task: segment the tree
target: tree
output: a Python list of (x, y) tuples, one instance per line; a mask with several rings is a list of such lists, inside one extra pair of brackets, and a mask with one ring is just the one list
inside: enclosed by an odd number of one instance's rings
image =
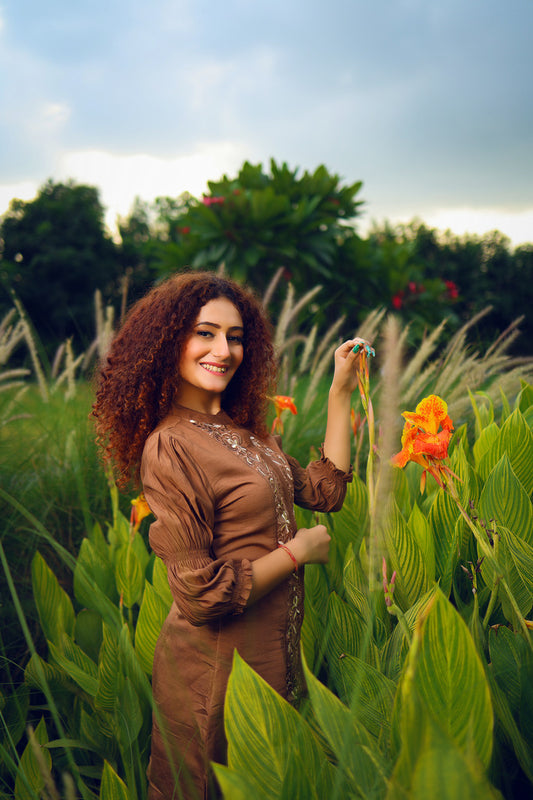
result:
[[(49, 354), (66, 338), (72, 336), (83, 348), (92, 340), (94, 333), (94, 291), (99, 288), (107, 297), (115, 290), (120, 268), (116, 247), (105, 229), (103, 208), (96, 188), (71, 182), (55, 183), (50, 180), (40, 189), (36, 198), (28, 203), (15, 198), (0, 223), (1, 271), (4, 285), (20, 299)], [(11, 301), (7, 295), (3, 302)]]

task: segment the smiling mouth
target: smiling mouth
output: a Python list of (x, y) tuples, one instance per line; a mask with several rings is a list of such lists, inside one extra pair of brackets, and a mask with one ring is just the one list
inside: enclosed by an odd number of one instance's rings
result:
[(201, 366), (206, 370), (212, 373), (219, 374), (224, 374), (228, 371), (228, 367), (225, 366), (221, 367), (213, 365), (207, 364), (203, 364), (202, 362)]

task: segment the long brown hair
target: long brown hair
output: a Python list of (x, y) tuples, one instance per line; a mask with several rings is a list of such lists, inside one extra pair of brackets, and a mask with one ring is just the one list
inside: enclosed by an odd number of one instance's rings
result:
[(174, 276), (154, 288), (133, 306), (113, 341), (108, 355), (98, 374), (95, 402), (92, 413), (95, 420), (98, 441), (103, 451), (104, 459), (111, 465), (119, 486), (138, 485), (141, 456), (147, 437), (168, 413), (180, 379), (178, 367), (183, 346), (190, 334), (200, 310), (208, 301), (225, 296), (234, 304), (242, 317), (244, 329), (244, 359), (222, 398), (222, 407), (238, 425), (248, 428), (259, 436), (266, 436), (267, 396), (275, 385), (276, 367), (270, 327), (261, 305), (251, 291), (243, 288), (233, 281), (209, 272), (188, 272)]

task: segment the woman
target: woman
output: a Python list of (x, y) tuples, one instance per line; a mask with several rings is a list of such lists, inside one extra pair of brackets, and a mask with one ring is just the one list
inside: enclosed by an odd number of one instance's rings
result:
[(209, 761), (224, 762), (226, 749), (223, 722), (223, 703), (234, 650), (284, 697), (295, 703), (302, 692), (299, 641), (303, 610), (303, 565), (328, 561), (329, 536), (324, 525), (296, 530), (293, 504), (325, 512), (341, 508), (350, 471), (350, 401), (356, 385), (357, 346), (364, 340), (349, 340), (336, 349), (334, 377), (329, 394), (327, 427), (321, 457), (304, 469), (281, 449), (279, 438), (268, 435), (265, 423), (268, 399), (275, 382), (275, 359), (268, 325), (260, 305), (250, 293), (231, 281), (211, 273), (185, 273), (172, 278), (156, 288), (134, 306), (114, 341), (100, 380), (94, 409), (99, 437), (122, 485), (140, 478), (147, 501), (157, 520), (150, 526), (150, 546), (165, 563), (174, 602), (157, 642), (153, 670), (154, 699), (159, 712), (154, 718), (149, 776), (151, 800), (210, 797), (212, 791)]

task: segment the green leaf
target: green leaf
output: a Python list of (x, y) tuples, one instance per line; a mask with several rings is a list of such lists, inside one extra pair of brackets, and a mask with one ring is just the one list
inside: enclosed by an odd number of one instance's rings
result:
[(304, 661), (304, 672), (314, 715), (320, 727), (321, 734), (325, 736), (342, 773), (346, 775), (350, 782), (352, 790), (364, 797), (382, 796), (385, 790), (389, 766), (383, 758), (375, 742), (366, 729), (358, 720), (357, 705), (350, 709), (331, 692), (312, 674)]
[(125, 607), (130, 608), (139, 601), (142, 595), (145, 580), (141, 563), (133, 549), (130, 541), (128, 545), (120, 547), (116, 555), (115, 568), (115, 578), (118, 591), (122, 598)]
[(458, 556), (458, 539), (459, 531), (457, 524), (460, 513), (453, 499), (444, 490), (439, 490), (432, 504), (429, 515), (429, 522), (434, 534), (436, 577), (443, 592), (448, 596), (451, 590), (453, 573)]
[(47, 640), (59, 646), (61, 645), (63, 634), (73, 635), (75, 618), (72, 602), (66, 593), (60, 586), (57, 579), (39, 552), (36, 552), (32, 560), (32, 581), (34, 597), (42, 629)]
[(426, 592), (432, 584), (435, 579), (435, 550), (433, 536), (426, 517), (421, 511), (417, 504), (414, 504), (408, 522), (408, 529), (414, 537), (422, 556), (426, 578)]
[[(33, 734), (33, 741), (29, 741), (22, 754), (15, 782), (15, 800), (35, 800), (36, 797), (40, 797), (46, 783), (46, 777), (41, 770), (46, 769), (47, 776), (51, 781), (51, 756), (44, 746), (49, 741), (45, 721), (42, 717)], [(40, 753), (40, 758), (36, 754), (37, 749)]]
[[(533, 548), (513, 533), (505, 528), (498, 529), (501, 538), (499, 543), (498, 562), (503, 568), (503, 573), (509, 588), (515, 599), (522, 616), (527, 616), (533, 605)], [(507, 620), (513, 624), (517, 624), (516, 616), (508, 597), (502, 593), (502, 607)]]
[(473, 452), (476, 464), (478, 466), (485, 455), (491, 448), (493, 444), (498, 437), (500, 430), (497, 424), (493, 422), (487, 427), (482, 430), (473, 446)]
[[(260, 795), (279, 797), (290, 762), (297, 759), (304, 767), (309, 784), (315, 787), (319, 797), (326, 797), (331, 785), (332, 770), (308, 725), (295, 709), (291, 706), (245, 663), (235, 651), (225, 702), (225, 725), (228, 744), (228, 764), (230, 768), (247, 777)], [(302, 796), (295, 787), (294, 797)]]
[(492, 470), (486, 481), (482, 491), (479, 503), (479, 513), (487, 525), (492, 519), (500, 526), (507, 528), (527, 543), (533, 546), (533, 511), (531, 501), (522, 484), (515, 475), (509, 459), (505, 453)]
[(168, 614), (168, 609), (166, 604), (150, 583), (146, 582), (135, 633), (135, 650), (142, 666), (147, 674), (151, 676), (155, 648), (162, 626)]
[(131, 746), (139, 735), (143, 722), (143, 715), (137, 694), (130, 680), (127, 677), (122, 683), (120, 692), (116, 699), (115, 714), (115, 730), (117, 738), (120, 744), (122, 754), (124, 759), (131, 762), (132, 758)]
[(52, 642), (49, 642), (50, 654), (53, 661), (61, 667), (75, 683), (76, 683), (89, 695), (93, 697), (96, 695), (98, 682), (97, 680), (98, 670), (96, 665), (71, 638), (64, 633), (60, 648), (55, 646)]
[(519, 409), (515, 409), (505, 422), (495, 440), (490, 448), (481, 459), (479, 465), (479, 472), (482, 478), (486, 480), (493, 469), (504, 454), (508, 456), (515, 474), (529, 496), (533, 489), (533, 434), (524, 419)]
[(490, 763), (493, 731), (493, 714), (490, 693), (483, 666), (466, 624), (441, 591), (437, 589), (434, 601), (423, 624), (421, 632), (414, 640), (409, 655), (409, 663), (414, 671), (413, 684), (422, 699), (425, 711), (442, 730), (467, 754), (472, 746), (485, 767)]
[(378, 739), (382, 737), (388, 738), (390, 726), (390, 721), (396, 689), (396, 685), (379, 670), (354, 656), (347, 655), (341, 661), (339, 667), (343, 674), (343, 682), (346, 687), (346, 696), (349, 700), (350, 707), (355, 709), (357, 717), (370, 733)]
[(168, 579), (167, 570), (163, 561), (159, 557), (155, 557), (153, 565), (152, 578), (152, 584), (154, 589), (163, 601), (170, 611), (173, 600), (173, 597), (170, 588)]
[(523, 695), (531, 682), (531, 676), (533, 672), (533, 658), (529, 647), (522, 634), (518, 634), (513, 632), (505, 626), (501, 626), (496, 629), (490, 628), (489, 633), (489, 648), (492, 673), (498, 685), (507, 698), (511, 710), (516, 716), (520, 713)]
[(102, 645), (100, 649), (98, 668), (98, 680), (97, 691), (95, 697), (95, 705), (97, 709), (111, 711), (115, 708), (116, 699), (120, 686), (124, 679), (121, 670), (118, 642), (118, 637), (115, 630), (104, 624)]
[(131, 800), (126, 784), (122, 780), (112, 768), (108, 761), (104, 761), (104, 766), (100, 788), (99, 800)]
[(87, 586), (83, 578), (85, 574), (93, 580), (96, 585), (104, 595), (114, 602), (118, 601), (113, 570), (110, 560), (110, 548), (106, 544), (104, 552), (99, 538), (96, 545), (91, 540), (84, 538), (81, 543), (74, 574), (74, 593), (77, 600), (83, 605), (89, 606), (90, 601), (94, 591), (91, 585)]
[(270, 792), (262, 793), (253, 782), (249, 780), (245, 774), (238, 773), (226, 766), (221, 764), (212, 764), (213, 770), (222, 790), (224, 800), (249, 800), (253, 797), (256, 800), (272, 800), (272, 796)]
[(410, 607), (427, 591), (429, 584), (424, 558), (416, 538), (410, 531), (403, 517), (396, 507), (392, 513), (387, 515), (384, 529), (385, 541), (391, 566), (397, 575), (395, 592), (399, 605), (404, 608)]
[(77, 614), (75, 625), (75, 639), (77, 643), (84, 651), (95, 663), (97, 662), (103, 635), (102, 630), (102, 619), (100, 615), (91, 609), (83, 609)]

